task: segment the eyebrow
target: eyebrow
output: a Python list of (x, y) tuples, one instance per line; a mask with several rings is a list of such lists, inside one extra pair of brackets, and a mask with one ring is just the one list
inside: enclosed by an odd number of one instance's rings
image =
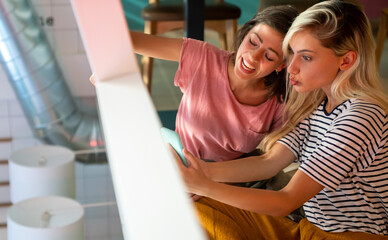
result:
[[(254, 32), (252, 33), (255, 34), (258, 38), (261, 44), (262, 42), (263, 44), (263, 41), (261, 37), (260, 37), (258, 33)], [(273, 52), (279, 57), (279, 53), (275, 50), (273, 48), (269, 48), (269, 50)]]
[[(304, 53), (302, 52), (316, 53), (314, 51), (306, 49), (302, 49), (296, 52), (297, 53)], [(288, 49), (292, 51), (293, 53), (294, 51), (290, 45), (288, 45)]]
[(314, 51), (306, 49), (302, 49), (302, 50), (297, 51), (297, 53), (301, 53), (306, 52), (314, 53)]

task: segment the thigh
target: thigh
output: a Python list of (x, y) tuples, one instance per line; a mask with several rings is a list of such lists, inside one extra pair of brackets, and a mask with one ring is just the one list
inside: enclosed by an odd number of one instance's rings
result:
[(231, 239), (246, 239), (248, 240), (253, 239), (257, 240), (266, 239), (299, 239), (298, 224), (285, 217), (275, 217), (262, 214), (258, 214), (233, 207), (208, 198), (202, 198), (198, 201), (195, 204), (199, 218), (210, 239)]
[(274, 240), (319, 240), (323, 239), (338, 240), (388, 240), (388, 236), (383, 236), (366, 233), (356, 232), (351, 232), (333, 233), (327, 232), (317, 227), (311, 223), (305, 218), (298, 223), (291, 220), (286, 217), (278, 217), (255, 213), (236, 208), (205, 197), (194, 203), (196, 208), (199, 219), (203, 227), (207, 233), (210, 239), (225, 240), (263, 240), (267, 239)]
[(388, 236), (384, 236), (367, 233), (359, 232), (347, 232), (333, 233), (327, 232), (319, 228), (311, 223), (306, 219), (302, 219), (304, 220), (301, 220), (299, 225), (300, 229), (299, 228), (301, 238), (299, 239), (304, 240), (319, 240), (323, 239), (338, 240), (388, 240)]

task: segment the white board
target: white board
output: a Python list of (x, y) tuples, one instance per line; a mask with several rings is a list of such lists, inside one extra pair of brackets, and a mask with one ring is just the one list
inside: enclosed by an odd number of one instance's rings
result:
[(141, 79), (120, 0), (72, 0), (72, 5), (91, 67), (96, 77), (96, 88), (101, 121), (105, 137), (107, 153), (124, 236), (126, 240), (133, 239), (138, 240), (165, 239), (174, 240), (191, 239), (196, 240), (205, 239), (205, 235), (197, 221), (192, 203), (185, 192), (185, 188), (171, 154), (163, 142), (160, 133), (161, 124), (149, 94)]

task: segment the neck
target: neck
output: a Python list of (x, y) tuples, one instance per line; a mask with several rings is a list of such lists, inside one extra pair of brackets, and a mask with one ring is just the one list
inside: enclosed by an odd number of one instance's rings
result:
[(329, 113), (333, 111), (335, 107), (336, 108), (341, 102), (341, 101), (336, 99), (330, 98), (328, 96), (328, 98), (325, 108), (326, 112)]

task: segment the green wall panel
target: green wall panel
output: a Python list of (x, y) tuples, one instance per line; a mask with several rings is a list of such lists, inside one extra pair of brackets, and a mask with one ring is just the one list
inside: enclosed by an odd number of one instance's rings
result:
[[(141, 12), (143, 8), (148, 4), (148, 0), (122, 0), (123, 7), (128, 25), (129, 25), (130, 29), (135, 30), (143, 30), (144, 26), (144, 22), (141, 16)], [(236, 5), (241, 8), (242, 14), (239, 20), (239, 25), (241, 25), (250, 19), (256, 12), (258, 8), (259, 2), (258, 0), (244, 0), (240, 1), (232, 0), (227, 0), (225, 1)]]

